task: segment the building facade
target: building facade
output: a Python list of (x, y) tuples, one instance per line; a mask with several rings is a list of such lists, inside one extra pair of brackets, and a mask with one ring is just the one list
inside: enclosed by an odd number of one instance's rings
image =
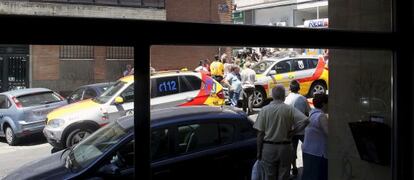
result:
[[(0, 63), (2, 63), (3, 72), (0, 76), (0, 92), (14, 89), (32, 87), (44, 87), (52, 89), (65, 95), (80, 85), (116, 80), (121, 76), (127, 64), (134, 65), (134, 52), (132, 47), (109, 47), (87, 46), (33, 45), (3, 45), (0, 49)], [(110, 18), (127, 19), (180, 21), (214, 23), (231, 23), (231, 0), (184, 0), (180, 1), (168, 0), (24, 0), (22, 1), (0, 1), (0, 14), (36, 15), (49, 16)], [(230, 50), (223, 50), (218, 47), (202, 47), (184, 46), (180, 47), (162, 46), (152, 46), (151, 51), (151, 65), (157, 70), (166, 70), (186, 68), (190, 70), (196, 68), (200, 59), (213, 59), (214, 55), (225, 52), (230, 53)]]
[(264, 25), (280, 26), (297, 27), (311, 27), (316, 23), (309, 23), (309, 21), (313, 21), (328, 18), (328, 0), (234, 0), (235, 11), (233, 12), (234, 22), (239, 24)]

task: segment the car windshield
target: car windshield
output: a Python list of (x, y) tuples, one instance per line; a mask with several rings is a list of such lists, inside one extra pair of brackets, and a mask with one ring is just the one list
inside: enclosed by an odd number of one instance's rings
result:
[(98, 97), (93, 99), (96, 102), (103, 104), (109, 101), (117, 92), (124, 87), (127, 83), (122, 81), (118, 81), (118, 82), (108, 88), (102, 95)]
[(112, 147), (118, 143), (121, 139), (127, 136), (127, 129), (124, 128), (117, 122), (111, 124), (100, 129), (96, 132), (82, 141), (72, 149), (68, 156), (66, 160), (66, 167), (74, 171), (78, 171), (86, 167), (91, 163), (98, 158)]
[(275, 62), (271, 61), (264, 61), (260, 62), (253, 67), (253, 70), (258, 74), (262, 74)]

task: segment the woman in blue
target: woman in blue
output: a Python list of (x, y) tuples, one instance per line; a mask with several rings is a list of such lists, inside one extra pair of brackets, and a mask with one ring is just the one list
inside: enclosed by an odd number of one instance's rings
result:
[(325, 94), (315, 94), (313, 100), (313, 104), (315, 108), (310, 112), (309, 123), (305, 130), (305, 137), (304, 142), (302, 146), (303, 158), (303, 171), (302, 180), (327, 180), (328, 172), (327, 148), (328, 126), (328, 118), (326, 114), (328, 111), (328, 96)]
[(240, 73), (240, 69), (238, 66), (234, 65), (233, 65), (230, 70), (230, 72), (225, 78), (223, 82), (227, 85), (225, 86), (229, 87), (229, 96), (231, 104), (231, 106), (236, 107), (241, 93), (242, 88), (241, 83)]

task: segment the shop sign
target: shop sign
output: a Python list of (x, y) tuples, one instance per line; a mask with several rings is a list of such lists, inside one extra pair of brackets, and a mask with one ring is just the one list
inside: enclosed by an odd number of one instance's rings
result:
[(328, 18), (323, 18), (325, 19), (321, 19), (309, 20), (305, 21), (304, 24), (305, 27), (316, 28), (327, 28), (329, 24), (328, 22)]

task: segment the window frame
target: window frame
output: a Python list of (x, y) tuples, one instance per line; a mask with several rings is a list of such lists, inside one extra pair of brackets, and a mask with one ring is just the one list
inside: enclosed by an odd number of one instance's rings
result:
[[(141, 143), (136, 143), (135, 171), (144, 173), (135, 174), (138, 179), (150, 179), (151, 175), (150, 158), (150, 88), (150, 46), (155, 45), (177, 45), (214, 46), (219, 44), (223, 46), (232, 46), (310, 48), (386, 50), (393, 52), (392, 77), (392, 115), (393, 119), (392, 132), (392, 179), (413, 179), (412, 169), (413, 147), (413, 122), (406, 119), (413, 119), (413, 102), (407, 103), (405, 99), (413, 99), (413, 87), (407, 86), (405, 82), (413, 82), (414, 55), (412, 51), (412, 45), (403, 44), (398, 42), (406, 41), (414, 31), (413, 2), (400, 0), (392, 0), (392, 32), (377, 32), (323, 29), (313, 29), (261, 26), (249, 26), (226, 24), (214, 24), (175, 22), (93, 18), (53, 17), (14, 15), (0, 15), (0, 21), (8, 26), (2, 32), (7, 35), (0, 39), (1, 44), (69, 45), (130, 46), (134, 47), (135, 84), (135, 93), (141, 96), (135, 96), (135, 101), (141, 103), (134, 103), (135, 115), (135, 138)], [(323, 37), (325, 41), (303, 41), (309, 37)], [(28, 24), (36, 28), (21, 34), (21, 29), (27, 29)], [(108, 23), (117, 28), (108, 29)], [(271, 36), (278, 33), (277, 37)]]

